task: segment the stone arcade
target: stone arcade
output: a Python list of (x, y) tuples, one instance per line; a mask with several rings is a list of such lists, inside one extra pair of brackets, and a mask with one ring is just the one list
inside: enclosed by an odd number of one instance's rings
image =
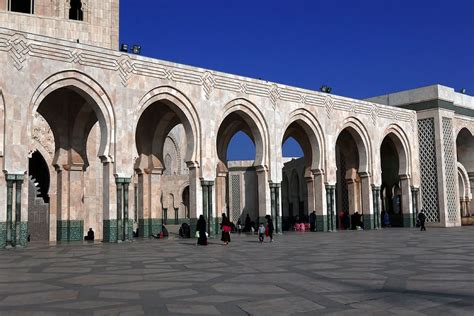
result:
[[(380, 228), (380, 211), (387, 210), (399, 226), (413, 226), (416, 212), (422, 207), (427, 211), (429, 224), (446, 227), (468, 224), (474, 211), (471, 203), (474, 178), (474, 98), (437, 85), (363, 100), (352, 99), (118, 52), (118, 27), (119, 1), (0, 0), (0, 138), (0, 157), (4, 172), (0, 184), (0, 247), (26, 245), (28, 234), (34, 240), (66, 241), (81, 240), (89, 227), (94, 229), (97, 238), (109, 242), (132, 239), (132, 229), (139, 228), (140, 237), (160, 232), (162, 222), (177, 224), (186, 221), (193, 226), (200, 213), (207, 217), (211, 231), (216, 231), (220, 214), (225, 210), (234, 221), (246, 212), (261, 220), (267, 213), (273, 216), (278, 231), (289, 217), (317, 211), (317, 231), (338, 230), (338, 212), (361, 212), (366, 229)], [(228, 162), (227, 149), (231, 138), (238, 130), (246, 133), (255, 144), (256, 153), (254, 161)], [(289, 137), (296, 139), (303, 149), (304, 157), (292, 162), (282, 157), (282, 143)]]

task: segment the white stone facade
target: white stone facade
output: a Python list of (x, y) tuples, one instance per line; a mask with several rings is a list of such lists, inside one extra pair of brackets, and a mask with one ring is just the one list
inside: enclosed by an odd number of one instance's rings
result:
[[(290, 136), (298, 140), (305, 155), (305, 175), (308, 209), (317, 211), (319, 230), (335, 229), (337, 169), (342, 144), (350, 143), (354, 152), (346, 153), (347, 170), (344, 174), (344, 181), (350, 181), (348, 198), (364, 216), (368, 228), (379, 227), (378, 210), (380, 203), (377, 191), (382, 184), (381, 144), (388, 136), (396, 149), (399, 161), (398, 174), (402, 197), (402, 211), (407, 224), (412, 222), (414, 207), (422, 205), (412, 194), (420, 185), (420, 175), (418, 135), (419, 121), (425, 113), (372, 102), (322, 93), (119, 52), (115, 50), (118, 18), (112, 20), (107, 38), (73, 41), (66, 34), (51, 34), (41, 27), (30, 29), (15, 24), (17, 13), (1, 12), (0, 17), (0, 110), (2, 129), (0, 150), (5, 180), (0, 181), (0, 222), (9, 227), (4, 240), (25, 238), (28, 215), (27, 183), (21, 180), (28, 172), (28, 156), (37, 149), (48, 163), (51, 182), (49, 189), (50, 240), (79, 240), (87, 227), (94, 227), (100, 237), (106, 241), (131, 238), (131, 219), (136, 218), (143, 237), (160, 230), (163, 208), (178, 208), (183, 215), (181, 192), (168, 192), (168, 187), (189, 187), (189, 220), (192, 225), (200, 214), (206, 214), (214, 230), (220, 211), (226, 207), (226, 185), (230, 172), (226, 154), (230, 139), (239, 129), (248, 134), (255, 144), (256, 156), (252, 166), (255, 170), (256, 213), (260, 219), (268, 214), (281, 221), (282, 143)], [(461, 120), (472, 132), (474, 128), (470, 118), (457, 116), (451, 112), (439, 111), (435, 121), (436, 131), (444, 116), (450, 116), (453, 136), (443, 143), (455, 144), (454, 131), (459, 129)], [(443, 226), (459, 225), (460, 221), (445, 220), (454, 199), (443, 197), (446, 181), (439, 184), (441, 217), (439, 223)], [(100, 2), (105, 11), (99, 14), (93, 4), (99, 1), (88, 1), (89, 16), (104, 14), (117, 18), (118, 0)], [(182, 124), (182, 157), (166, 156), (177, 143), (167, 136), (178, 124)], [(93, 18), (83, 31), (91, 35), (99, 33)], [(47, 17), (22, 15), (22, 19), (39, 20), (49, 24)], [(182, 177), (171, 179), (165, 166), (175, 164), (172, 175)], [(454, 202), (459, 209), (456, 180)], [(166, 185), (167, 181), (175, 181), (174, 185)], [(89, 43), (103, 47), (82, 44)], [(443, 148), (437, 145), (437, 152)]]

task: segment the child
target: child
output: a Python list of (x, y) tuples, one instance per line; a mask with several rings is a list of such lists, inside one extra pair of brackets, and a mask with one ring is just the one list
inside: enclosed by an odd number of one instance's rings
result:
[(260, 243), (263, 243), (265, 235), (265, 232), (266, 230), (263, 224), (264, 223), (261, 223), (258, 229), (258, 235)]

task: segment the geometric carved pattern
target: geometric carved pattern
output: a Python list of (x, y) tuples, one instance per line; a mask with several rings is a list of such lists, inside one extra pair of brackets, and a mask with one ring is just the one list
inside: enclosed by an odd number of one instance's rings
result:
[(423, 209), (427, 218), (427, 222), (439, 222), (440, 219), (438, 188), (437, 163), (436, 155), (435, 132), (434, 119), (431, 118), (418, 120), (419, 152), (421, 179), (421, 196), (423, 204)]
[(240, 176), (238, 175), (232, 175), (231, 178), (231, 185), (232, 203), (232, 207), (230, 219), (236, 223), (238, 219), (239, 219), (241, 215), (240, 204)]
[(280, 85), (275, 83), (255, 82), (251, 81), (247, 78), (196, 68), (184, 66), (146, 58), (139, 58), (126, 54), (98, 48), (74, 47), (68, 41), (58, 40), (54, 42), (43, 40), (41, 37), (19, 32), (14, 32), (4, 29), (0, 29), (0, 51), (8, 52), (14, 65), (18, 70), (22, 69), (27, 58), (32, 57), (52, 60), (113, 71), (117, 73), (123, 85), (127, 86), (132, 75), (136, 75), (194, 85), (201, 86), (204, 91), (206, 98), (210, 98), (214, 89), (229, 91), (267, 98), (276, 106), (279, 100), (299, 103), (309, 106), (325, 107), (329, 118), (333, 110), (352, 112), (363, 115), (370, 116), (373, 122), (378, 118), (390, 119), (394, 121), (413, 122), (413, 112), (388, 106), (383, 106), (360, 100), (353, 100), (338, 96), (325, 94), (318, 92)]
[(446, 181), (447, 209), (448, 221), (452, 222), (456, 222), (458, 213), (457, 210), (456, 192), (457, 178), (457, 168), (454, 156), (453, 126), (451, 118), (442, 117), (444, 152), (445, 171)]

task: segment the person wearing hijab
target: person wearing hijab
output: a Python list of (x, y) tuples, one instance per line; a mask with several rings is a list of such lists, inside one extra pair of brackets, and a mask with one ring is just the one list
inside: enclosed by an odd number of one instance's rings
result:
[(231, 225), (229, 220), (225, 213), (223, 213), (222, 216), (222, 224), (221, 222), (222, 235), (221, 239), (224, 243), (226, 246), (231, 241), (230, 238)]
[(203, 215), (200, 215), (200, 216), (197, 223), (196, 230), (199, 234), (199, 236), (197, 242), (198, 245), (207, 245), (206, 225), (206, 222)]

